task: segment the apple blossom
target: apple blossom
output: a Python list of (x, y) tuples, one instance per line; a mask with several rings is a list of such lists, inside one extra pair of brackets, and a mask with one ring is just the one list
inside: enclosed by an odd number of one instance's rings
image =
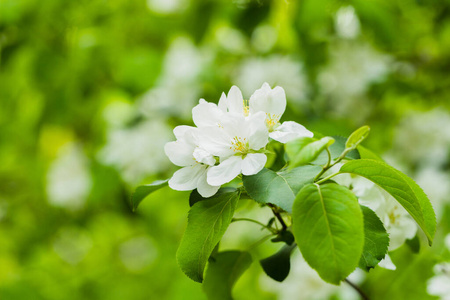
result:
[(187, 126), (179, 126), (174, 129), (174, 133), (177, 139), (176, 141), (167, 143), (164, 149), (166, 154), (175, 165), (183, 167), (183, 168), (175, 172), (173, 176), (169, 181), (169, 186), (173, 189), (183, 191), (197, 189), (200, 194), (204, 197), (210, 197), (216, 193), (220, 186), (213, 186), (208, 184), (206, 180), (206, 175), (209, 168), (215, 164), (215, 159), (203, 149), (198, 146), (198, 128)]

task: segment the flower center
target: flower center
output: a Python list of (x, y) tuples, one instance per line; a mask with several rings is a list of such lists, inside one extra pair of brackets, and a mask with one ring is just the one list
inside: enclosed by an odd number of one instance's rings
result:
[(244, 110), (243, 112), (245, 117), (246, 115), (246, 118), (249, 114), (249, 100), (245, 100), (245, 99), (243, 101)]
[(239, 152), (244, 153), (248, 152), (248, 143), (246, 138), (243, 138), (235, 136), (231, 141), (232, 146), (229, 148), (231, 149), (235, 152)]
[(274, 114), (266, 113), (266, 123), (268, 127), (269, 131), (270, 132), (271, 132), (276, 128), (279, 123), (280, 115)]

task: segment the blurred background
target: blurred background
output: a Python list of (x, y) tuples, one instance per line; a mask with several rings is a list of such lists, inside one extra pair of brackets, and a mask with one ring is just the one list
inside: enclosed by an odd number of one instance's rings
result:
[[(191, 109), (201, 98), (214, 102), (234, 84), (241, 88), (246, 99), (264, 82), (285, 88), (289, 108), (282, 119), (298, 121), (310, 129), (328, 135), (347, 135), (363, 124), (371, 126), (371, 135), (365, 144), (395, 166), (415, 179), (430, 197), (438, 217), (438, 229), (433, 247), (429, 248), (423, 240), (417, 255), (406, 245), (390, 254), (398, 270), (373, 269), (370, 273), (356, 273), (354, 279), (372, 299), (445, 299), (428, 295), (440, 289), (450, 286), (450, 277), (441, 263), (450, 257), (450, 121), (450, 0), (410, 0), (257, 0), (78, 0), (0, 0), (0, 299), (205, 299), (200, 285), (187, 278), (177, 267), (175, 253), (186, 224), (189, 194), (164, 188), (145, 200), (135, 214), (128, 206), (129, 195), (137, 185), (170, 177), (175, 169), (163, 153), (163, 144), (174, 139), (172, 128), (180, 124), (192, 124)], [(255, 263), (237, 284), (234, 293), (236, 299), (359, 299), (348, 286), (336, 287), (323, 283), (297, 254), (289, 278), (283, 283), (274, 282), (264, 275), (257, 261), (279, 247), (269, 243), (252, 251)], [(262, 234), (254, 225), (237, 226), (233, 223), (222, 244), (223, 249), (244, 249)], [(256, 219), (267, 220), (267, 211), (254, 207), (250, 214)], [(242, 213), (249, 211), (252, 203), (244, 203)]]

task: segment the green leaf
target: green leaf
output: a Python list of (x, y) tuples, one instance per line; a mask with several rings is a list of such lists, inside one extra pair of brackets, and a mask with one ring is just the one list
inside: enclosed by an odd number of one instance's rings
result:
[(214, 257), (214, 259), (209, 262), (203, 284), (203, 289), (206, 294), (208, 299), (221, 300), (232, 300), (232, 289), (234, 285), (243, 273), (248, 269), (252, 262), (252, 257), (248, 252), (234, 251), (218, 252)]
[(259, 261), (265, 273), (270, 277), (278, 282), (282, 282), (288, 275), (290, 271), (290, 258), (292, 251), (297, 247), (296, 243), (291, 245), (284, 245), (278, 252), (273, 255), (262, 260)]
[(311, 138), (303, 138), (295, 140), (286, 144), (286, 152), (290, 159), (290, 168), (294, 168), (308, 163), (315, 160), (323, 150), (333, 144), (335, 140), (330, 137), (325, 137), (316, 141)]
[(432, 244), (433, 238), (436, 228), (436, 217), (430, 201), (420, 187), (410, 178), (401, 172), (383, 162), (369, 159), (361, 159), (348, 162), (341, 167), (340, 173), (350, 173), (362, 176), (370, 180), (385, 190), (399, 202), (409, 213), (423, 230), (427, 237), (430, 245)]
[(330, 283), (338, 285), (343, 280), (357, 267), (364, 246), (363, 216), (357, 198), (348, 188), (332, 183), (328, 183), (320, 186), (316, 184), (309, 184), (303, 187), (295, 199), (292, 216), (293, 220), (293, 232), (297, 243), (304, 258), (312, 268), (316, 270), (322, 279)]
[(360, 158), (365, 159), (371, 159), (376, 160), (383, 161), (383, 159), (373, 152), (365, 147), (364, 147), (360, 145), (357, 148), (358, 151), (360, 155)]
[(296, 195), (303, 186), (308, 183), (312, 183), (315, 177), (322, 169), (320, 166), (315, 166), (308, 165), (296, 168), (279, 172), (275, 172), (265, 168), (255, 175), (249, 176), (243, 176), (243, 184), (248, 194), (256, 201), (260, 203), (270, 203), (276, 205), (284, 210), (288, 212), (292, 212), (292, 205)]
[(370, 131), (370, 127), (368, 126), (362, 126), (353, 132), (349, 137), (346, 142), (345, 147), (348, 149), (356, 149), (357, 146), (368, 136)]
[[(345, 149), (346, 138), (345, 138), (341, 136), (333, 136), (334, 140), (335, 138), (335, 143), (332, 144), (329, 148), (329, 150), (331, 154), (331, 158), (334, 159), (338, 158), (344, 151)], [(312, 164), (319, 165), (323, 165), (327, 163), (328, 159), (328, 155), (326, 152), (322, 152), (317, 158), (317, 159), (312, 162)], [(361, 157), (357, 149), (350, 151), (346, 154), (345, 158), (348, 159), (358, 159)]]
[(239, 197), (239, 193), (235, 191), (226, 193), (219, 194), (194, 204), (189, 212), (188, 219), (188, 224), (177, 252), (177, 256), (178, 264), (185, 274), (193, 280), (198, 282), (202, 282), (205, 265), (215, 246), (221, 239), (232, 219)]
[(140, 186), (136, 188), (130, 199), (130, 203), (133, 213), (137, 208), (142, 201), (149, 195), (155, 191), (159, 189), (168, 185), (168, 179), (166, 180), (157, 180), (150, 184)]
[(381, 221), (378, 217), (370, 208), (364, 206), (360, 206), (364, 217), (364, 245), (363, 252), (360, 259), (359, 263), (359, 267), (364, 270), (368, 271), (376, 266), (385, 256), (388, 250), (389, 242), (389, 236), (384, 227)]

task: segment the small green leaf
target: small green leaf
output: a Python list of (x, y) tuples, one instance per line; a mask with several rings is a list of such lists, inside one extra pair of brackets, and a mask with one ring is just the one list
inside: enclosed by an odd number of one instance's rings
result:
[(296, 168), (279, 172), (275, 172), (265, 168), (255, 175), (247, 176), (243, 176), (243, 184), (248, 194), (256, 201), (260, 203), (270, 203), (276, 205), (284, 210), (288, 212), (292, 212), (292, 205), (296, 195), (303, 186), (308, 183), (312, 183), (315, 177), (322, 169), (320, 166), (313, 166), (308, 165)]
[(320, 186), (316, 184), (309, 184), (303, 187), (295, 199), (292, 216), (293, 220), (293, 232), (297, 243), (304, 258), (312, 268), (316, 270), (322, 279), (330, 283), (338, 285), (343, 280), (357, 267), (364, 246), (363, 217), (357, 198), (348, 188), (332, 183), (328, 183)]
[(252, 262), (252, 256), (247, 252), (233, 251), (218, 252), (214, 257), (214, 259), (209, 262), (203, 284), (203, 289), (206, 294), (208, 299), (219, 300), (232, 300), (232, 289), (234, 285), (243, 273), (248, 269)]
[(150, 194), (159, 189), (168, 185), (168, 179), (166, 180), (157, 180), (150, 184), (140, 186), (136, 188), (130, 199), (130, 202), (133, 213), (134, 212), (142, 201)]
[(388, 192), (392, 196), (405, 208), (423, 230), (427, 237), (431, 246), (436, 227), (436, 219), (434, 211), (430, 201), (420, 187), (410, 178), (401, 172), (383, 162), (369, 159), (361, 159), (348, 162), (341, 167), (340, 173), (350, 173), (362, 176), (372, 181)]
[[(331, 158), (334, 159), (338, 158), (345, 150), (345, 148), (346, 138), (345, 138), (341, 136), (333, 136), (334, 140), (335, 138), (335, 143), (332, 144), (329, 148), (329, 150), (331, 154)], [(312, 162), (312, 164), (319, 165), (323, 165), (327, 163), (328, 159), (328, 154), (324, 151), (325, 152), (321, 152), (317, 159)], [(359, 159), (360, 157), (359, 151), (355, 149), (348, 152), (345, 157), (347, 159)]]
[(284, 245), (278, 252), (273, 255), (262, 260), (259, 261), (264, 271), (268, 276), (277, 281), (280, 282), (284, 281), (288, 275), (290, 271), (290, 258), (292, 251), (297, 247), (296, 243), (291, 245)]
[(345, 147), (348, 149), (356, 149), (357, 146), (368, 136), (370, 131), (370, 127), (368, 126), (363, 126), (353, 132), (349, 137), (346, 142)]
[(365, 206), (361, 206), (364, 218), (364, 245), (363, 252), (360, 259), (359, 263), (359, 267), (364, 270), (368, 271), (376, 266), (385, 256), (388, 250), (389, 242), (389, 236), (384, 227), (381, 221), (378, 217), (372, 210)]
[(321, 139), (316, 141), (311, 138), (304, 138), (292, 141), (286, 144), (286, 151), (290, 159), (290, 168), (294, 168), (308, 163), (315, 160), (323, 150), (333, 144), (335, 140), (330, 137), (325, 137)]
[(188, 224), (177, 252), (177, 259), (180, 267), (185, 274), (193, 280), (198, 282), (202, 282), (205, 265), (214, 248), (221, 239), (232, 219), (239, 197), (239, 193), (235, 190), (234, 192), (222, 193), (196, 203), (192, 207), (189, 212), (188, 219)]

